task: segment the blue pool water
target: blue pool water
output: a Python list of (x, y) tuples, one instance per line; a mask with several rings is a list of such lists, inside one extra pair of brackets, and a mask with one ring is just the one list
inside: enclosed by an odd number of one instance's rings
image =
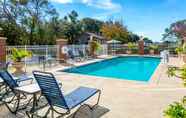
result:
[(146, 57), (132, 56), (130, 57), (119, 57), (111, 59), (98, 62), (86, 65), (68, 69), (63, 71), (65, 72), (72, 73), (83, 74), (87, 75), (104, 77), (120, 79), (127, 80), (146, 81), (148, 81), (151, 77), (153, 73), (159, 64), (160, 62), (160, 58)]

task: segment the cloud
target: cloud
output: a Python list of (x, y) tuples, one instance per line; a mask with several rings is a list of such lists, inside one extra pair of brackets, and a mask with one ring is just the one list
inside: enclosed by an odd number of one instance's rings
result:
[(119, 13), (120, 15), (120, 12), (114, 11), (107, 11), (105, 12), (104, 12), (92, 15), (93, 18), (101, 20), (115, 19), (122, 19), (122, 17), (120, 17)]
[(98, 7), (96, 8), (105, 9), (120, 10), (121, 9), (121, 5), (116, 3), (112, 2), (112, 0), (82, 0), (83, 3), (89, 6)]
[(62, 3), (62, 4), (73, 3), (73, 0), (50, 0), (53, 2)]
[(57, 2), (63, 4), (67, 4), (72, 3), (70, 4), (75, 3), (79, 3), (84, 4), (88, 6), (99, 8), (99, 9), (112, 10), (118, 11), (122, 9), (120, 8), (122, 8), (120, 4), (116, 3), (115, 3), (111, 0), (50, 0), (53, 2)]

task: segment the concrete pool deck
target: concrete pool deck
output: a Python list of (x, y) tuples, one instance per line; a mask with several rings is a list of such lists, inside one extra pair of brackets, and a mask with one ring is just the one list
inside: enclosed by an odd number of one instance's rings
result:
[[(166, 73), (167, 65), (161, 63), (158, 67), (153, 75), (151, 80), (148, 82), (142, 82), (123, 80), (101, 78), (97, 77), (89, 76), (59, 72), (56, 72), (56, 70), (61, 69), (61, 66), (50, 71), (55, 72), (56, 78), (62, 81), (64, 90), (68, 92), (77, 87), (80, 86), (94, 87), (102, 90), (102, 93), (100, 101), (100, 105), (110, 110), (110, 111), (103, 115), (102, 118), (163, 118), (163, 110), (172, 102), (181, 100), (186, 93), (186, 88), (184, 88), (182, 84), (182, 80), (175, 78), (168, 78)], [(184, 64), (180, 59), (172, 57), (168, 65), (181, 66)], [(5, 118), (11, 118), (6, 116), (11, 113), (6, 110), (4, 106), (0, 106), (0, 117)], [(10, 115), (14, 118), (15, 116)]]

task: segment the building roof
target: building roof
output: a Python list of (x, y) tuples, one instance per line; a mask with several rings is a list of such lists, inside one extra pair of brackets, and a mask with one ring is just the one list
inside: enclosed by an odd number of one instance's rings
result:
[(111, 41), (107, 41), (107, 43), (112, 43), (110, 44), (115, 43), (121, 43), (121, 41), (115, 40), (109, 40)]
[(105, 39), (105, 37), (99, 35), (94, 33), (87, 32), (85, 33), (96, 38), (101, 39)]

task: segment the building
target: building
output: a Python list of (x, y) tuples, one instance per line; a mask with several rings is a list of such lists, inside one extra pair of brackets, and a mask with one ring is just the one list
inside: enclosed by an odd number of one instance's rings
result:
[(84, 33), (76, 40), (77, 42), (77, 44), (88, 44), (90, 40), (95, 39), (93, 40), (97, 40), (100, 44), (101, 42), (101, 44), (106, 43), (107, 40), (105, 40), (107, 39), (102, 36), (94, 33), (86, 32)]

